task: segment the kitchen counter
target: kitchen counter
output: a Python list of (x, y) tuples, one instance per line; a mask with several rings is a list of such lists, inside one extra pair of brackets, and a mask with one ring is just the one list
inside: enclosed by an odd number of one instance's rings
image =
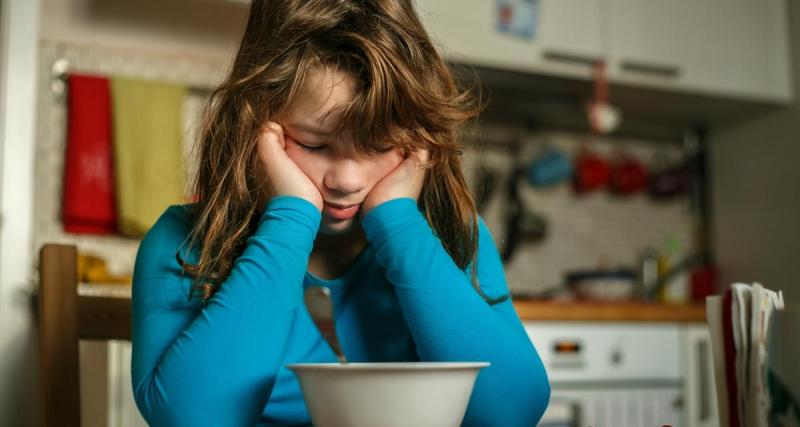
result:
[(644, 302), (598, 302), (576, 301), (558, 301), (535, 299), (516, 298), (513, 305), (522, 321), (595, 321), (618, 322), (668, 322), (705, 323), (705, 304), (689, 304), (685, 305)]
[[(516, 310), (522, 321), (598, 321), (621, 322), (682, 322), (705, 323), (705, 306), (701, 304), (684, 305), (642, 302), (596, 302), (574, 301), (557, 301), (516, 297), (513, 301)], [(130, 285), (90, 284), (81, 283), (79, 287), (79, 294), (84, 297), (130, 298), (131, 289)]]

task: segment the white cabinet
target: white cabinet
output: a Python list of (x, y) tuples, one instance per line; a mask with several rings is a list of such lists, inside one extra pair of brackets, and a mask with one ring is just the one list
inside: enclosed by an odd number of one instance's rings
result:
[(610, 55), (612, 67), (610, 77), (614, 80), (629, 83), (742, 98), (761, 99), (782, 102), (791, 100), (792, 89), (788, 63), (788, 42), (786, 25), (785, 0), (705, 0), (701, 2), (690, 0), (610, 0)]
[(685, 81), (691, 64), (687, 64), (687, 52), (697, 47), (696, 41), (700, 36), (703, 19), (693, 11), (697, 2), (690, 0), (672, 0), (668, 1), (650, 0), (609, 0), (610, 16), (610, 38), (611, 77), (620, 80), (655, 85), (674, 85)]
[[(582, 66), (585, 72), (589, 71), (593, 62), (604, 57), (607, 49), (607, 40), (603, 38), (602, 9), (603, 0), (545, 0), (540, 2), (538, 18), (538, 37), (537, 42), (540, 47), (537, 59), (543, 67), (555, 67), (560, 62), (566, 65)], [(573, 57), (577, 61), (570, 61)]]
[(601, 7), (605, 0), (540, 0), (537, 11), (538, 23), (534, 40), (497, 32), (497, 13), (495, 1), (483, 0), (418, 0), (416, 4), (417, 10), (426, 28), (447, 59), (477, 65), (517, 71), (564, 75), (588, 78), (591, 74), (591, 62), (602, 57), (607, 48), (602, 37), (601, 18)]
[(609, 66), (609, 77), (612, 82), (682, 92), (781, 103), (792, 101), (792, 90), (787, 30), (786, 0), (613, 0), (538, 0), (535, 39), (525, 39), (498, 32), (496, 2), (485, 0), (418, 0), (417, 7), (425, 25), (448, 59), (481, 66), (584, 79), (591, 78), (591, 63), (598, 59), (605, 59)]
[(697, 2), (704, 5), (704, 15), (714, 17), (713, 23), (704, 33), (705, 42), (703, 51), (696, 51), (692, 60), (705, 66), (698, 68), (695, 80), (698, 86), (713, 88), (752, 97), (765, 97), (786, 101), (791, 101), (793, 91), (790, 67), (786, 5), (785, 0), (711, 0), (707, 2)]

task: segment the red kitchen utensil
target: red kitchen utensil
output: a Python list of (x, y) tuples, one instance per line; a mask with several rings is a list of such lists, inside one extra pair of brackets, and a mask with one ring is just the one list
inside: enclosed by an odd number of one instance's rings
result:
[(642, 163), (635, 157), (629, 154), (624, 154), (616, 160), (612, 167), (610, 182), (611, 191), (615, 194), (622, 195), (630, 195), (645, 190), (648, 184), (648, 176), (647, 171)]
[(575, 159), (575, 173), (573, 182), (575, 191), (579, 193), (583, 193), (605, 187), (609, 183), (611, 174), (611, 167), (606, 159), (586, 148), (582, 148)]

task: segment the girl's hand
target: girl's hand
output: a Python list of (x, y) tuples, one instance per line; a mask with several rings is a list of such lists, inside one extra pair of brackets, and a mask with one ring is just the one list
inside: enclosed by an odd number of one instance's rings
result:
[(421, 192), (425, 180), (426, 172), (424, 165), (429, 160), (429, 153), (427, 149), (420, 149), (411, 153), (402, 161), (387, 175), (376, 184), (367, 196), (362, 205), (361, 214), (362, 219), (375, 207), (387, 201), (398, 198), (410, 198), (417, 200)]
[(276, 122), (267, 122), (262, 129), (258, 142), (259, 156), (271, 189), (271, 196), (286, 195), (295, 196), (308, 200), (321, 212), (323, 203), (322, 195), (314, 184), (285, 152), (286, 144), (282, 127)]

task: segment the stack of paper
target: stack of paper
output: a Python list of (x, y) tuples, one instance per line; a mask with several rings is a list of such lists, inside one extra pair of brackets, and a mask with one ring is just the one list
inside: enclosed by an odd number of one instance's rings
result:
[(708, 297), (706, 301), (707, 321), (711, 336), (720, 423), (721, 427), (767, 427), (769, 403), (767, 391), (767, 341), (770, 316), (774, 310), (784, 309), (783, 293), (769, 290), (757, 283), (750, 285), (735, 282), (724, 295)]

